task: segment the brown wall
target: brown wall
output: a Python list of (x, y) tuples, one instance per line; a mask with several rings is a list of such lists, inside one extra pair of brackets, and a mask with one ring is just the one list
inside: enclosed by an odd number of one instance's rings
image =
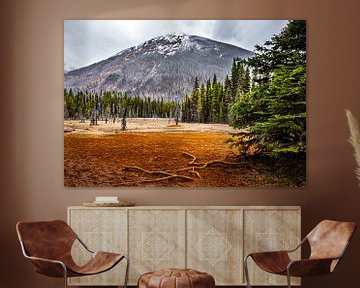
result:
[[(354, 175), (355, 162), (347, 139), (348, 135), (344, 109), (349, 107), (360, 120), (360, 39), (359, 35), (360, 21), (360, 2), (356, 0), (301, 1), (277, 0), (237, 0), (184, 0), (180, 1), (160, 0), (68, 0), (64, 1), (46, 0), (7, 0), (0, 3), (1, 22), (0, 29), (1, 71), (0, 102), (1, 168), (0, 261), (0, 287), (62, 287), (62, 281), (42, 277), (33, 273), (31, 266), (21, 256), (15, 233), (15, 223), (20, 220), (31, 220), (60, 218), (65, 219), (67, 206), (80, 204), (91, 199), (96, 195), (115, 194), (126, 200), (131, 200), (140, 205), (302, 205), (303, 235), (316, 223), (324, 218), (360, 221), (360, 189)], [(308, 174), (307, 187), (298, 189), (238, 188), (217, 189), (148, 188), (70, 189), (63, 186), (63, 19), (306, 19), (308, 27)], [(348, 253), (334, 275), (328, 277), (303, 280), (303, 287), (345, 287), (358, 287), (357, 279), (359, 270), (357, 260), (360, 256), (360, 238), (358, 230)]]

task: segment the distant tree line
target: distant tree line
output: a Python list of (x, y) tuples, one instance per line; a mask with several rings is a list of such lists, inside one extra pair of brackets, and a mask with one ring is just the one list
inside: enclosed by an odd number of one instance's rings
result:
[(99, 94), (79, 91), (74, 94), (71, 89), (69, 90), (64, 90), (64, 115), (65, 119), (98, 119), (107, 120), (125, 117), (152, 118), (175, 118), (180, 112), (180, 104), (174, 101), (164, 101), (162, 98), (158, 99), (152, 99), (148, 97), (143, 98), (139, 96), (131, 96), (126, 93), (117, 93), (106, 91)]
[(195, 78), (194, 85), (190, 95), (185, 95), (182, 104), (182, 122), (201, 123), (231, 123), (231, 117), (230, 113), (231, 107), (240, 96), (250, 91), (251, 87), (251, 80), (249, 67), (246, 65), (245, 61), (237, 58), (233, 60), (231, 75), (225, 78), (224, 82), (218, 81), (215, 73), (212, 80), (208, 79), (206, 84), (202, 83), (200, 85), (198, 78)]
[(215, 73), (212, 80), (209, 79), (205, 84), (200, 84), (198, 78), (195, 78), (193, 88), (190, 94), (184, 96), (182, 102), (174, 101), (166, 101), (161, 98), (157, 99), (130, 95), (125, 92), (113, 92), (105, 91), (99, 94), (80, 91), (75, 93), (71, 90), (64, 90), (64, 113), (65, 119), (112, 119), (120, 117), (157, 118), (173, 118), (177, 121), (181, 119), (182, 122), (193, 123), (231, 123), (231, 118), (230, 111), (231, 107), (240, 96), (250, 91), (251, 85), (250, 71), (243, 60), (239, 59), (234, 59), (232, 67), (231, 75), (226, 77), (224, 82), (218, 81)]

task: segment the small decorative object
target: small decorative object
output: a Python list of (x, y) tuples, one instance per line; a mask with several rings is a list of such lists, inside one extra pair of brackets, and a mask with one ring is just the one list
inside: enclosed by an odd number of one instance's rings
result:
[(357, 120), (351, 112), (352, 111), (346, 110), (346, 114), (350, 131), (350, 135), (349, 140), (354, 149), (354, 155), (357, 166), (355, 171), (357, 179), (359, 180), (359, 186), (360, 184), (360, 132), (358, 122)]
[(97, 198), (96, 196), (94, 203), (119, 203), (118, 197), (116, 196), (98, 196)]
[(123, 201), (119, 201), (118, 197), (116, 196), (97, 196), (93, 202), (85, 202), (84, 201), (83, 206), (88, 207), (128, 207), (135, 206), (135, 203), (131, 202)]
[(130, 207), (135, 206), (135, 203), (133, 202), (119, 201), (118, 203), (110, 202), (103, 202), (101, 203), (97, 202), (97, 204), (94, 200), (94, 202), (85, 202), (84, 201), (83, 206), (88, 207)]

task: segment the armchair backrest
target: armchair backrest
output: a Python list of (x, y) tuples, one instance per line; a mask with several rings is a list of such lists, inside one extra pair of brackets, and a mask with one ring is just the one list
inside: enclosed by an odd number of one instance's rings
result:
[(19, 240), (22, 241), (27, 253), (31, 256), (36, 257), (61, 260), (69, 257), (71, 252), (71, 248), (77, 236), (67, 223), (61, 220), (55, 220), (53, 221), (27, 222), (21, 222), (17, 223), (16, 228)]
[[(356, 222), (341, 222), (328, 220), (324, 220), (319, 223), (307, 236), (311, 250), (310, 259), (319, 258), (337, 258), (343, 256), (344, 253), (355, 231), (356, 227)], [(332, 269), (333, 270), (337, 264), (337, 260), (336, 263)]]

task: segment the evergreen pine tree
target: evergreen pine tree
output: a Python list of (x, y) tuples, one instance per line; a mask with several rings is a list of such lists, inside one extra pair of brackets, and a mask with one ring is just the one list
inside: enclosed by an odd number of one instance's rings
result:
[(231, 73), (231, 91), (230, 96), (231, 96), (229, 100), (230, 103), (234, 103), (235, 101), (238, 88), (239, 77), (238, 64), (237, 65), (238, 59), (235, 58), (233, 61)]
[(206, 84), (205, 98), (203, 110), (204, 110), (204, 123), (209, 123), (211, 120), (211, 112), (210, 114), (211, 106), (211, 99), (212, 91), (211, 82), (209, 78)]
[(200, 87), (200, 90), (198, 102), (198, 108), (199, 122), (203, 123), (205, 122), (206, 106), (206, 92), (204, 84), (202, 83)]
[(273, 156), (292, 153), (305, 153), (306, 147), (306, 21), (294, 20), (289, 22), (279, 35), (273, 37), (262, 46), (257, 47), (258, 54), (246, 62), (259, 74), (256, 86), (240, 97), (233, 106), (232, 115), (234, 119), (233, 126), (243, 130), (237, 134), (242, 137), (239, 142), (233, 141), (243, 153), (253, 153), (254, 149), (259, 153), (263, 153)]

